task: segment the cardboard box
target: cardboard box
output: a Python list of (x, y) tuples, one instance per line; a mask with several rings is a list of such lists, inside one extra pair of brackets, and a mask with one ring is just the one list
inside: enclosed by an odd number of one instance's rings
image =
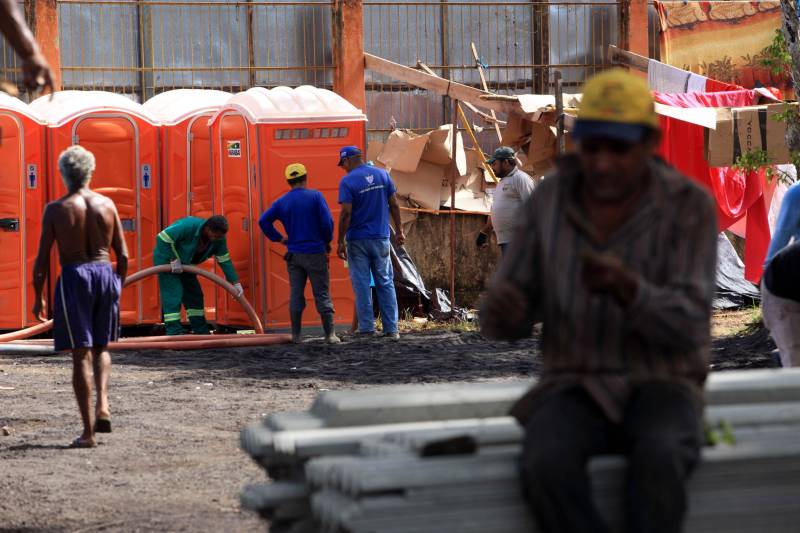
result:
[(529, 142), (533, 123), (522, 116), (515, 113), (509, 114), (506, 126), (503, 130), (501, 144), (504, 146), (519, 148)]
[(549, 160), (555, 157), (556, 153), (556, 135), (552, 128), (539, 123), (532, 123), (532, 132), (530, 145), (527, 154), (527, 161), (529, 165), (534, 165), (539, 162)]
[(406, 196), (412, 201), (424, 208), (437, 210), (440, 206), (442, 183), (446, 168), (424, 161), (420, 161), (415, 171), (409, 173), (392, 170), (391, 175), (397, 189), (397, 195)]
[[(428, 138), (428, 142), (421, 156), (422, 160), (439, 165), (446, 165), (452, 163), (452, 125), (444, 125), (439, 128), (425, 134)], [(468, 173), (468, 166), (464, 146), (463, 135), (459, 131), (456, 136), (456, 163), (460, 174), (464, 175)]]
[(766, 150), (770, 164), (784, 164), (790, 162), (790, 153), (785, 141), (786, 122), (776, 120), (775, 115), (785, 112), (790, 105), (796, 108), (797, 104), (777, 104), (739, 108), (721, 108), (717, 110), (717, 119), (716, 130), (705, 129), (705, 157), (711, 167), (722, 167), (733, 166), (740, 155), (751, 151)]
[(452, 126), (446, 125), (428, 133), (429, 140), (422, 155), (422, 159), (435, 164), (446, 165), (451, 162), (451, 148)]
[(378, 159), (378, 157), (381, 153), (384, 147), (384, 143), (377, 141), (370, 141), (367, 147), (366, 158), (368, 162), (372, 160), (372, 164), (380, 168), (386, 168)]
[(420, 161), (424, 149), (429, 139), (428, 135), (417, 135), (413, 133), (400, 130), (396, 130), (391, 132), (383, 149), (377, 157), (377, 160), (389, 169), (404, 172), (415, 172)]
[[(455, 193), (455, 209), (460, 210), (489, 214), (491, 211), (491, 203), (493, 198), (488, 196), (484, 192), (476, 193), (467, 189), (463, 189)], [(443, 203), (443, 207), (450, 207), (450, 197)]]

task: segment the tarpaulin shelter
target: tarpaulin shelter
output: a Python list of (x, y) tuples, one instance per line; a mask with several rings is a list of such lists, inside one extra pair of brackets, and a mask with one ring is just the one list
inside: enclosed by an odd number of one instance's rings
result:
[(45, 121), (25, 103), (0, 91), (0, 176), (0, 308), (3, 312), (0, 316), (0, 328), (5, 329), (21, 328), (33, 324), (35, 320), (31, 312), (34, 297), (32, 281), (33, 264), (37, 254), (43, 209), (47, 198), (47, 186), (43, 177), (45, 173)]
[[(158, 94), (145, 102), (142, 107), (160, 124), (161, 136), (162, 201), (161, 206), (163, 226), (168, 226), (180, 218), (191, 216), (206, 218), (215, 213), (215, 190), (212, 174), (210, 129), (207, 122), (233, 95), (225, 91), (196, 89), (177, 89)], [(216, 320), (216, 303), (219, 293), (217, 285), (202, 277), (200, 282), (204, 294), (206, 317), (210, 320)], [(215, 261), (207, 261), (202, 267), (212, 272), (216, 270)]]
[[(121, 95), (99, 91), (64, 91), (40, 97), (29, 105), (39, 115), (47, 122), (47, 176), (51, 198), (57, 198), (66, 192), (58, 171), (57, 161), (61, 151), (77, 143), (92, 152), (96, 159), (96, 167), (91, 184), (92, 189), (114, 200), (121, 219), (129, 254), (130, 274), (152, 265), (155, 236), (161, 228), (160, 209), (159, 134), (157, 122), (141, 105)], [(155, 278), (150, 278), (124, 290), (121, 301), (121, 321), (123, 325), (160, 322), (160, 302)], [(51, 279), (55, 279), (59, 266), (54, 265)]]
[[(334, 92), (309, 86), (296, 87), (253, 88), (233, 96), (211, 120), (214, 170), (216, 174), (220, 212), (229, 218), (230, 227), (228, 244), (234, 265), (241, 278), (247, 296), (256, 307), (265, 326), (274, 328), (289, 326), (289, 282), (284, 260), (285, 246), (268, 241), (260, 232), (257, 222), (259, 217), (276, 199), (290, 189), (283, 174), (287, 164), (301, 161), (309, 171), (308, 186), (321, 191), (331, 210), (338, 231), (338, 185), (344, 173), (337, 165), (339, 148), (346, 145), (363, 145), (366, 115)], [(331, 294), (336, 311), (335, 320), (339, 323), (349, 323), (352, 317), (353, 297), (349, 278), (341, 260), (334, 259), (330, 261), (331, 279)], [(218, 308), (218, 321), (225, 324), (243, 324), (248, 318), (227, 298)], [(313, 311), (304, 314), (305, 324), (318, 324), (318, 318)], [(305, 294), (311, 310), (315, 307), (309, 286)]]

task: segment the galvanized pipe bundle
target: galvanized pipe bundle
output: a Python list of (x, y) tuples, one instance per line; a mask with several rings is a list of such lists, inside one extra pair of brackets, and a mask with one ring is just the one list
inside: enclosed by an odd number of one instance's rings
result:
[[(307, 413), (273, 413), (263, 423), (242, 430), (242, 447), (266, 470), (273, 482), (247, 487), (242, 495), (242, 505), (259, 513), (270, 522), (270, 531), (300, 533), (320, 531), (364, 533), (413, 532), (538, 532), (521, 497), (517, 469), (522, 428), (506, 414), (511, 404), (529, 388), (531, 381), (446, 385), (419, 385), (321, 393)], [(800, 370), (726, 372), (712, 375), (707, 386), (707, 423), (714, 428), (725, 422), (731, 426), (737, 443), (704, 448), (703, 463), (690, 482), (690, 509), (685, 532), (795, 532), (800, 513), (800, 405)], [(620, 532), (625, 462), (619, 457), (600, 457), (592, 460), (593, 490), (600, 510), (613, 529)], [(458, 443), (470, 442), (470, 449), (460, 449)]]

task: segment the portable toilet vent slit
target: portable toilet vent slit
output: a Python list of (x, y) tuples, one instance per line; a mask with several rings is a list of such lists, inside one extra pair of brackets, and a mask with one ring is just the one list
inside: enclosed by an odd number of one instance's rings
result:
[(46, 162), (45, 147), (45, 121), (37, 113), (21, 100), (0, 92), (0, 187), (0, 308), (3, 312), (0, 316), (0, 329), (17, 329), (38, 323), (31, 313), (34, 297), (32, 280), (33, 264), (37, 254), (43, 210), (47, 199), (47, 185), (44, 179)]
[[(64, 91), (38, 98), (29, 106), (48, 123), (48, 181), (51, 186), (51, 198), (57, 198), (66, 192), (58, 173), (57, 159), (60, 153), (70, 145), (79, 144), (93, 153), (96, 159), (96, 167), (91, 184), (92, 189), (111, 198), (117, 206), (129, 251), (130, 274), (153, 265), (152, 254), (156, 235), (161, 228), (160, 212), (159, 132), (156, 120), (149, 115), (141, 105), (121, 95), (98, 91)], [(124, 289), (121, 301), (121, 321), (124, 326), (160, 322), (160, 306), (156, 278), (149, 278), (131, 287)], [(53, 272), (53, 279), (56, 274), (57, 264)]]
[[(289, 284), (285, 261), (286, 246), (268, 241), (258, 229), (258, 218), (276, 199), (290, 189), (283, 174), (287, 164), (302, 162), (309, 171), (308, 186), (322, 192), (331, 210), (335, 224), (334, 239), (338, 228), (338, 184), (345, 173), (337, 166), (339, 147), (363, 144), (366, 116), (343, 98), (330, 91), (309, 86), (300, 87), (254, 88), (234, 95), (211, 120), (214, 166), (217, 177), (223, 214), (231, 215), (231, 235), (228, 240), (232, 258), (240, 257), (236, 267), (265, 326), (273, 328), (289, 327)], [(336, 323), (349, 323), (352, 317), (353, 295), (347, 271), (337, 257), (330, 261), (332, 299), (336, 308)], [(218, 320), (223, 323), (237, 325), (245, 323), (246, 319), (227, 297), (227, 305), (218, 308)], [(308, 325), (319, 324), (310, 287), (306, 287), (307, 304), (303, 322)], [(249, 261), (245, 260), (249, 249), (253, 251)]]

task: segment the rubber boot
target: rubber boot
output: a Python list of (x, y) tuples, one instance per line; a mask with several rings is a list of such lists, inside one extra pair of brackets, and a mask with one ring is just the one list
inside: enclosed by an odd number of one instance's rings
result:
[(321, 317), (324, 331), (325, 335), (325, 342), (329, 344), (337, 344), (341, 342), (339, 338), (336, 334), (334, 324), (334, 317), (332, 314), (328, 314)]
[(302, 316), (302, 311), (290, 311), (292, 342), (293, 343), (297, 344), (301, 342)]

